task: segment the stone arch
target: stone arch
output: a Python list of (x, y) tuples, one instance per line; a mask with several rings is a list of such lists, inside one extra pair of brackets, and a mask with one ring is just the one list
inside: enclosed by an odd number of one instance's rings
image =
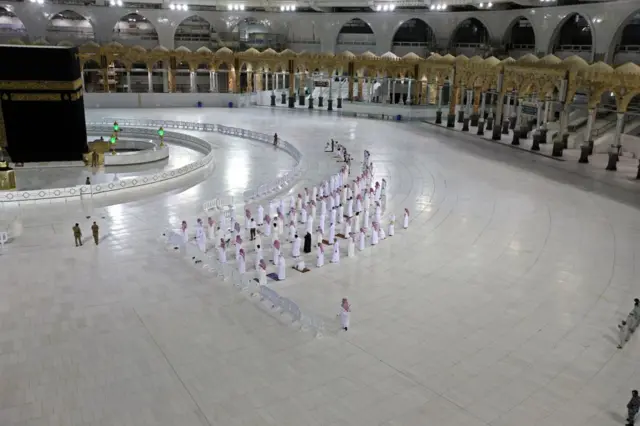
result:
[[(431, 50), (435, 48), (437, 41), (436, 35), (432, 27), (428, 25), (425, 21), (419, 18), (411, 18), (399, 24), (394, 30), (391, 42), (391, 51), (398, 56), (403, 56), (408, 53), (412, 52), (423, 57), (427, 57)], [(397, 49), (407, 42), (409, 49)]]
[[(583, 59), (590, 61), (593, 57), (595, 37), (594, 28), (589, 18), (579, 13), (575, 12), (569, 14), (562, 19), (555, 28), (551, 37), (548, 51), (559, 56), (569, 56), (583, 52)], [(563, 51), (570, 53), (562, 55)], [(573, 46), (574, 48), (570, 50), (566, 49)], [(580, 35), (583, 32), (587, 34)]]
[(374, 51), (376, 46), (375, 33), (371, 25), (364, 20), (358, 17), (353, 17), (344, 23), (340, 28), (336, 36), (336, 47), (338, 52), (348, 50), (357, 55), (369, 50)]
[(537, 36), (532, 22), (524, 16), (518, 16), (510, 23), (505, 32), (502, 40), (507, 49), (510, 50), (509, 46), (524, 46), (519, 49), (526, 49), (531, 51), (535, 51)]
[(112, 33), (113, 40), (125, 45), (140, 45), (147, 48), (155, 47), (158, 43), (158, 33), (156, 28), (152, 21), (138, 11), (134, 13), (129, 13), (121, 17), (116, 23), (113, 28)]
[(216, 35), (215, 29), (211, 22), (197, 14), (193, 14), (182, 20), (176, 27), (173, 35), (174, 45), (175, 47), (184, 46), (194, 51), (203, 46), (211, 48), (215, 39)]
[[(629, 61), (637, 63), (640, 62), (633, 56), (640, 57), (640, 50), (636, 50), (635, 46), (640, 46), (640, 8), (628, 15), (618, 27), (611, 41), (608, 51), (611, 56), (609, 61), (615, 65), (619, 65)], [(620, 57), (618, 59), (618, 53), (620, 53)]]
[(74, 44), (82, 44), (88, 41), (95, 40), (95, 31), (92, 22), (86, 17), (75, 11), (67, 9), (59, 12), (51, 16), (47, 24), (46, 31), (46, 38), (49, 43), (53, 44), (57, 44), (62, 41), (68, 41)]
[(471, 17), (463, 20), (453, 30), (450, 37), (450, 47), (458, 54), (464, 54), (467, 56), (472, 56), (480, 54), (484, 51), (489, 44), (491, 39), (489, 28), (486, 23), (475, 17)]
[(16, 41), (16, 40), (27, 41), (29, 35), (25, 26), (21, 19), (8, 7), (0, 6), (0, 43), (4, 43)]

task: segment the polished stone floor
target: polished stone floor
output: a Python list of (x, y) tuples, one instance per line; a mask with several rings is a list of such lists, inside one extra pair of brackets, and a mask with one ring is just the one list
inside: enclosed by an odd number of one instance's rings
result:
[[(321, 150), (330, 136), (342, 141), (359, 158), (363, 149), (371, 150), (377, 177), (389, 180), (386, 214), (400, 215), (405, 206), (413, 212), (410, 228), (351, 259), (304, 274), (290, 274), (274, 288), (325, 319), (328, 326), (322, 339), (288, 328), (229, 287), (164, 249), (158, 238), (164, 228), (198, 216), (203, 199), (265, 182), (287, 168), (252, 156), (246, 141), (233, 142), (235, 155), (198, 185), (115, 205), (26, 208), (10, 214), (22, 223), (22, 232), (0, 258), (0, 425), (379, 425), (604, 426), (621, 424), (631, 389), (640, 387), (637, 335), (621, 350), (616, 350), (616, 323), (630, 311), (633, 297), (640, 295), (635, 268), (640, 247), (639, 188), (636, 183), (578, 169), (576, 164), (556, 162), (425, 125), (372, 121), (261, 109), (238, 110), (166, 110), (90, 111), (89, 116), (133, 116), (213, 122), (278, 134), (298, 146), (311, 161), (295, 192), (327, 175), (336, 164)], [(88, 237), (91, 220), (98, 220), (104, 237), (99, 246), (74, 247), (70, 227), (80, 221)], [(351, 327), (347, 333), (338, 330), (336, 314), (342, 297), (349, 297), (353, 308)]]

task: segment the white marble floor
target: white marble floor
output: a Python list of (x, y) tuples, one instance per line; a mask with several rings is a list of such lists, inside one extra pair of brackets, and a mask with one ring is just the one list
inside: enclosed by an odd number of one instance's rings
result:
[[(356, 257), (304, 274), (292, 275), (276, 286), (280, 292), (325, 318), (329, 327), (321, 340), (288, 328), (228, 287), (166, 252), (156, 239), (161, 228), (186, 216), (195, 217), (204, 192), (233, 192), (239, 181), (251, 185), (272, 177), (280, 170), (256, 159), (218, 165), (213, 179), (185, 191), (94, 209), (106, 237), (99, 246), (73, 247), (70, 224), (83, 219), (83, 210), (20, 212), (25, 231), (0, 258), (0, 425), (381, 425), (602, 426), (622, 424), (630, 389), (640, 387), (637, 335), (621, 350), (615, 349), (616, 323), (630, 311), (633, 297), (639, 296), (635, 265), (640, 247), (638, 183), (586, 172), (573, 163), (560, 163), (428, 126), (266, 110), (183, 110), (92, 111), (89, 115), (154, 117), (221, 123), (280, 135), (298, 146), (313, 162), (299, 187), (319, 179), (332, 165), (321, 152), (328, 137), (335, 137), (356, 153), (369, 148), (379, 176), (389, 180), (387, 212), (412, 211), (411, 228)], [(349, 297), (353, 305), (352, 326), (347, 333), (338, 331), (336, 315), (341, 297)]]

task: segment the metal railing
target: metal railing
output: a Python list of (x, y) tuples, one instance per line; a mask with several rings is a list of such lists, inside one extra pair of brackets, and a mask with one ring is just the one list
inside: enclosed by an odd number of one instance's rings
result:
[(220, 262), (215, 256), (216, 250), (210, 250), (204, 253), (196, 246), (192, 240), (185, 243), (182, 236), (173, 230), (167, 229), (163, 234), (167, 248), (179, 249), (182, 255), (195, 266), (199, 266), (205, 271), (218, 277), (223, 281), (228, 281), (239, 291), (251, 299), (267, 305), (268, 309), (282, 315), (288, 315), (293, 325), (298, 325), (302, 331), (311, 331), (316, 337), (320, 337), (324, 331), (324, 321), (312, 315), (303, 312), (293, 300), (279, 295), (275, 290), (265, 285), (261, 285), (247, 273), (242, 274), (232, 264)]

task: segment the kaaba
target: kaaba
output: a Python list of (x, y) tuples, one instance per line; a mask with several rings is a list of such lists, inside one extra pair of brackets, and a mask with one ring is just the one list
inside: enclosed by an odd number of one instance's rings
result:
[(74, 47), (0, 45), (0, 56), (2, 64), (0, 68), (0, 148), (5, 148), (14, 163), (64, 161), (82, 161), (83, 153), (87, 152), (87, 140), (83, 98), (83, 89), (78, 49)]

